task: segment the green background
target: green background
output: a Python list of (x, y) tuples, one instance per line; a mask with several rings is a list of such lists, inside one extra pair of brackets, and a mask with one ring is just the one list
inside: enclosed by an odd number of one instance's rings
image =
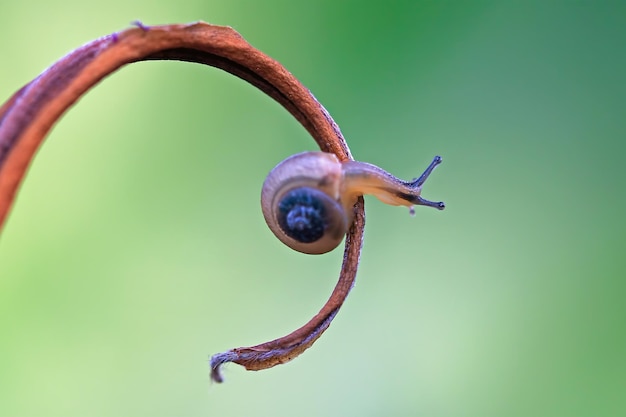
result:
[(3, 1), (0, 7), (0, 96), (3, 100), (68, 51), (92, 39), (124, 28), (136, 18), (149, 25), (200, 20), (234, 27), (254, 45), (282, 63), (314, 93), (339, 123), (355, 157), (378, 165), (405, 179), (416, 177), (436, 153), (445, 159), (426, 185), (423, 196), (448, 204), (444, 212), (418, 207), (416, 217), (368, 197), (366, 237), (357, 284), (334, 323), (314, 347), (289, 364), (256, 373), (233, 364), (225, 369), (226, 384), (210, 384), (208, 358), (211, 353), (254, 344), (284, 335), (307, 321), (327, 299), (338, 275), (342, 250), (321, 256), (301, 255), (283, 246), (265, 226), (258, 201), (265, 174), (287, 155), (316, 148), (314, 142), (285, 110), (248, 84), (216, 69), (176, 62), (147, 62), (126, 67), (89, 92), (54, 129), (35, 159), (0, 239), (0, 416), (622, 416), (626, 414), (626, 258), (625, 254), (626, 10), (623, 2), (530, 2), (147, 1)]

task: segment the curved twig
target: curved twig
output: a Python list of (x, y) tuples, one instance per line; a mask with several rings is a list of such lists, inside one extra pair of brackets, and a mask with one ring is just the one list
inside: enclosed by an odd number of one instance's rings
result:
[[(71, 105), (102, 79), (128, 63), (145, 60), (180, 60), (201, 63), (220, 68), (249, 82), (273, 98), (289, 111), (309, 132), (323, 151), (334, 153), (341, 161), (352, 160), (349, 149), (338, 127), (325, 109), (305, 87), (279, 63), (250, 45), (233, 29), (200, 22), (186, 25), (147, 26), (142, 25), (95, 40), (69, 53), (13, 95), (0, 109), (0, 229), (4, 223), (25, 173), (39, 146), (51, 128)], [(211, 377), (221, 383), (220, 366), (225, 362), (235, 362), (250, 370), (265, 369), (291, 360), (313, 344), (327, 328), (343, 303), (353, 285), (359, 261), (365, 220), (363, 199), (361, 197), (355, 206), (355, 220), (347, 235), (343, 263), (338, 282), (329, 299), (317, 315), (301, 328), (284, 337), (252, 347), (237, 348), (211, 357)]]

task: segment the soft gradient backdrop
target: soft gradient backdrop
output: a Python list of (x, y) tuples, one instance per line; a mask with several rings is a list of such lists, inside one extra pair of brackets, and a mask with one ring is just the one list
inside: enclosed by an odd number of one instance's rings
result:
[(35, 0), (0, 4), (0, 98), (4, 100), (63, 54), (94, 38), (122, 29), (136, 18), (150, 25), (200, 20), (233, 26), (257, 47), (283, 63), (318, 97), (339, 123), (357, 159), (374, 163), (407, 180), (419, 174), (436, 153), (445, 159), (426, 185), (424, 197), (448, 203), (444, 212), (418, 207), (416, 216), (368, 198), (366, 238), (357, 285), (332, 326), (313, 348), (291, 363), (261, 372), (246, 372), (236, 364), (227, 367), (225, 385), (210, 384), (207, 358), (213, 353), (282, 336), (304, 323), (323, 305), (336, 281), (342, 249), (325, 256), (300, 255), (281, 245), (265, 226), (259, 204), (260, 187), (267, 172), (286, 155), (315, 148), (314, 142), (285, 110), (248, 84), (216, 69), (178, 62), (147, 62), (124, 68), (89, 93), (56, 126), (38, 154), (0, 239), (0, 416), (555, 416), (622, 416), (626, 414), (626, 258), (624, 254), (626, 195), (626, 9), (623, 2), (520, 2), (252, 1), (133, 1)]

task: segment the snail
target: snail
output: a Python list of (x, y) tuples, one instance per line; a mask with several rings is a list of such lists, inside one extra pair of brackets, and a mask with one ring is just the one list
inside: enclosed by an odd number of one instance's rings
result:
[(281, 162), (270, 172), (263, 185), (261, 196), (261, 204), (264, 217), (269, 227), (279, 240), (294, 250), (309, 254), (322, 254), (330, 251), (337, 247), (345, 235), (353, 220), (352, 207), (361, 195), (372, 194), (384, 203), (399, 206), (408, 206), (413, 214), (413, 206), (420, 205), (432, 207), (442, 210), (446, 207), (443, 202), (434, 202), (421, 198), (422, 186), (435, 167), (443, 160), (437, 155), (420, 177), (409, 182), (400, 180), (377, 166), (364, 162), (352, 161), (340, 162), (334, 154), (319, 152), (303, 152), (289, 157)]

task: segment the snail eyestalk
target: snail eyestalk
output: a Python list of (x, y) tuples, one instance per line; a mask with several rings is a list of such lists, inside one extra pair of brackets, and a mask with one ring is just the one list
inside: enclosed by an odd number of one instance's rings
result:
[[(439, 156), (435, 156), (432, 161), (421, 176), (413, 181), (410, 185), (420, 190), (421, 188), (432, 172), (436, 166), (442, 162), (442, 158)], [(445, 209), (445, 204), (442, 202), (436, 202), (425, 199), (418, 195), (415, 204), (424, 206), (431, 207), (441, 210)]]
[[(414, 181), (413, 183), (415, 187), (420, 189), (428, 178), (436, 166), (442, 162), (442, 158), (439, 156), (435, 156), (432, 161), (421, 176)], [(441, 210), (445, 209), (445, 204), (442, 202), (435, 202), (427, 200), (418, 195), (418, 202), (414, 204), (416, 204), (435, 208)]]
[(440, 164), (442, 162), (442, 158), (439, 156), (435, 156), (432, 161), (426, 169), (422, 175), (413, 182), (414, 183), (416, 187), (421, 187), (428, 178), (436, 166)]

